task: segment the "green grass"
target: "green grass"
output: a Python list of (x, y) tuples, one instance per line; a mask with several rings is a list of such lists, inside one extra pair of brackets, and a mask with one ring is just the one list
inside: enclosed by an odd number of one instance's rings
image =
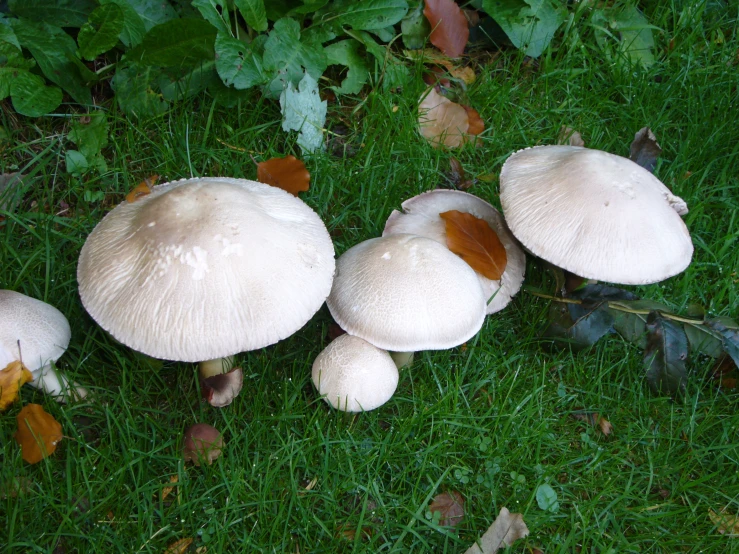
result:
[[(739, 552), (736, 540), (718, 534), (707, 511), (739, 512), (739, 420), (736, 392), (721, 392), (707, 376), (715, 361), (693, 358), (686, 398), (676, 401), (651, 395), (644, 381), (641, 350), (613, 335), (587, 351), (551, 350), (537, 338), (549, 311), (547, 301), (521, 292), (505, 310), (488, 318), (481, 332), (462, 349), (420, 353), (410, 369), (402, 371), (398, 391), (390, 402), (374, 412), (353, 416), (332, 411), (317, 396), (310, 381), (311, 362), (328, 341), (329, 315), (324, 307), (303, 329), (275, 346), (237, 356), (247, 376), (244, 391), (229, 408), (217, 410), (200, 401), (195, 366), (179, 363), (153, 364), (108, 338), (83, 310), (77, 294), (75, 264), (85, 238), (102, 216), (142, 179), (156, 172), (166, 180), (197, 175), (256, 176), (253, 161), (299, 151), (279, 124), (279, 107), (255, 95), (253, 102), (225, 111), (206, 97), (179, 104), (163, 118), (130, 123), (110, 106), (111, 142), (105, 153), (111, 170), (100, 177), (72, 178), (63, 171), (67, 118), (19, 119), (6, 110), (2, 123), (12, 139), (2, 145), (1, 172), (20, 170), (39, 178), (20, 206), (0, 223), (0, 284), (56, 305), (71, 321), (74, 336), (59, 368), (95, 391), (89, 402), (62, 406), (25, 387), (21, 402), (39, 402), (61, 422), (67, 437), (54, 455), (35, 466), (25, 464), (13, 439), (20, 403), (0, 415), (1, 484), (15, 477), (28, 480), (28, 492), (0, 499), (0, 551), (9, 552), (161, 552), (178, 538), (193, 537), (210, 552), (462, 552), (488, 527), (502, 506), (522, 512), (532, 534), (513, 548), (522, 553), (535, 546), (547, 552)], [(689, 1), (647, 5), (648, 20), (655, 25), (659, 63), (648, 72), (628, 71), (602, 61), (584, 7), (578, 15), (579, 40), (568, 34), (533, 67), (510, 50), (483, 67), (466, 96), (487, 123), (482, 146), (451, 153), (432, 149), (417, 135), (415, 106), (424, 86), (418, 77), (408, 89), (392, 93), (371, 90), (355, 114), (356, 100), (329, 106), (330, 129), (342, 124), (347, 156), (323, 155), (308, 162), (313, 187), (301, 197), (324, 218), (339, 254), (358, 242), (379, 235), (390, 212), (412, 195), (444, 184), (451, 154), (474, 176), (498, 173), (505, 158), (520, 147), (553, 143), (562, 124), (580, 130), (588, 146), (626, 155), (635, 131), (649, 124), (664, 150), (655, 174), (691, 207), (685, 219), (697, 248), (689, 270), (661, 284), (634, 289), (642, 297), (662, 300), (683, 313), (690, 303), (702, 304), (711, 315), (739, 316), (739, 248), (739, 92), (739, 15), (735, 6), (724, 10), (720, 19), (688, 13)], [(200, 468), (185, 465), (180, 454), (182, 430), (193, 422), (209, 422), (223, 432), (228, 446), (213, 466)], [(457, 529), (440, 528), (426, 514), (429, 500), (444, 490), (459, 490), (466, 499), (466, 517)], [(614, 424), (610, 438), (569, 416), (578, 409), (597, 410)], [(557, 513), (541, 511), (535, 499), (536, 486), (549, 481), (559, 496)], [(527, 285), (553, 290), (553, 282), (537, 261), (529, 258)], [(480, 182), (470, 191), (498, 205), (497, 182)], [(162, 502), (160, 493), (174, 474), (180, 482), (177, 492)], [(104, 201), (86, 202), (85, 192), (105, 191)]]

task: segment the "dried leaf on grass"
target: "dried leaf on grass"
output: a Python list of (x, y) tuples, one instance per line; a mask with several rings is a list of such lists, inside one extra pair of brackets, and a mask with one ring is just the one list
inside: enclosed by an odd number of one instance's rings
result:
[(422, 50), (408, 50), (404, 51), (405, 56), (410, 59), (416, 61), (420, 60), (423, 63), (429, 63), (444, 67), (449, 75), (454, 78), (459, 80), (468, 85), (474, 83), (476, 79), (476, 75), (473, 69), (467, 66), (459, 66), (452, 60), (438, 51), (433, 49), (424, 49)]
[(473, 140), (473, 136), (480, 133), (484, 128), (484, 124), (476, 111), (453, 102), (437, 92), (434, 88), (430, 88), (421, 98), (419, 106), (419, 128), (421, 135), (425, 138), (435, 147), (444, 146), (452, 148), (458, 147)]
[(507, 262), (507, 256), (505, 248), (495, 232), (485, 220), (476, 217), (469, 213), (452, 210), (438, 214), (445, 222), (448, 248), (463, 259), (477, 272), (492, 280), (500, 279), (505, 269)]
[(184, 538), (178, 540), (170, 545), (165, 549), (164, 554), (182, 554), (187, 552), (193, 542), (193, 538)]
[(446, 527), (456, 527), (462, 520), (465, 514), (464, 509), (464, 499), (460, 493), (456, 491), (452, 491), (439, 494), (434, 498), (429, 506), (429, 511), (433, 513), (437, 512), (440, 514), (439, 525)]
[(454, 0), (425, 0), (425, 7), (423, 12), (430, 24), (432, 29), (429, 41), (447, 56), (454, 58), (461, 56), (469, 39), (468, 21), (461, 9)]
[(656, 139), (656, 137), (649, 127), (644, 127), (635, 134), (635, 137), (630, 147), (630, 155), (629, 159), (653, 173), (658, 158), (661, 154), (662, 150)]
[(567, 126), (562, 126), (560, 129), (557, 141), (557, 144), (564, 145), (584, 147), (585, 145), (584, 140), (579, 132)]
[(302, 161), (291, 155), (281, 158), (272, 158), (266, 161), (257, 163), (257, 181), (285, 190), (293, 195), (298, 196), (298, 192), (309, 190), (310, 174)]
[(348, 541), (353, 542), (355, 539), (358, 532), (361, 533), (361, 538), (365, 540), (369, 539), (372, 535), (372, 531), (371, 527), (367, 526), (363, 526), (361, 529), (357, 529), (349, 525), (340, 525), (337, 532), (337, 537), (345, 539)]
[(504, 507), (502, 507), (499, 515), (493, 523), (485, 533), (473, 546), (466, 550), (464, 554), (493, 554), (506, 547), (512, 545), (515, 541), (528, 535), (529, 531), (520, 513), (511, 513)]
[(128, 203), (132, 203), (151, 193), (152, 188), (158, 181), (160, 177), (159, 175), (152, 175), (144, 180), (140, 183), (126, 195), (126, 200)]
[(14, 436), (22, 450), (22, 459), (31, 464), (37, 463), (54, 452), (58, 444), (62, 439), (62, 426), (38, 404), (27, 404), (17, 416), (18, 429)]
[(474, 184), (473, 180), (467, 179), (463, 166), (456, 158), (453, 157), (449, 159), (450, 165), (450, 170), (446, 174), (447, 177), (452, 184), (457, 188), (461, 190), (469, 190)]
[(594, 427), (598, 427), (605, 436), (609, 436), (612, 432), (613, 428), (611, 423), (597, 412), (587, 411), (583, 411), (579, 412), (573, 413), (571, 415), (574, 419), (585, 422)]
[(727, 514), (723, 512), (719, 513), (709, 509), (709, 517), (716, 527), (718, 532), (730, 537), (739, 537), (739, 517), (736, 515)]
[[(178, 479), (178, 475), (172, 475), (169, 480), (170, 486), (164, 487), (161, 491), (161, 501), (165, 501), (178, 485), (179, 484)], [(156, 500), (157, 495), (155, 492), (154, 497)]]
[(19, 361), (13, 361), (0, 372), (0, 411), (6, 410), (18, 397), (19, 390), (22, 385), (33, 380), (31, 372)]

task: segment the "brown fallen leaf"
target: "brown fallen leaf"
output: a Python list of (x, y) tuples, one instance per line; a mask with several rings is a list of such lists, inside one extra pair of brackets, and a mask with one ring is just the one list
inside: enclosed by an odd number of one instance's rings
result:
[(453, 0), (425, 0), (424, 14), (431, 26), (430, 42), (448, 56), (454, 58), (461, 56), (469, 39), (468, 21), (458, 4)]
[(467, 132), (471, 135), (478, 135), (483, 132), (484, 128), (484, 123), (480, 116), (478, 111), (468, 106), (462, 106), (467, 114), (469, 123)]
[(347, 524), (338, 527), (337, 537), (345, 539), (348, 541), (352, 542), (355, 540), (357, 533), (361, 531), (361, 538), (365, 540), (369, 539), (372, 535), (372, 531), (371, 527), (367, 526), (363, 526), (361, 529), (357, 529)]
[(504, 506), (494, 522), (476, 543), (466, 550), (464, 554), (493, 554), (506, 547), (512, 545), (515, 541), (528, 535), (529, 531), (520, 513), (510, 513)]
[(499, 280), (505, 270), (507, 262), (507, 256), (505, 248), (495, 232), (486, 221), (471, 214), (454, 210), (438, 214), (445, 222), (448, 248), (469, 264), (475, 271), (492, 280)]
[(709, 516), (711, 520), (717, 527), (717, 531), (720, 533), (730, 537), (739, 537), (739, 517), (736, 515), (726, 514), (723, 510), (719, 513), (709, 509)]
[[(430, 88), (421, 98), (419, 105), (419, 128), (421, 135), (425, 138), (435, 147), (445, 146), (452, 148), (458, 147), (475, 139), (470, 131), (471, 124), (470, 117), (474, 118), (474, 114), (460, 104), (455, 103), (437, 92), (434, 88)], [(472, 131), (479, 129), (480, 123), (475, 119), (472, 123)]]
[(62, 439), (62, 426), (38, 404), (26, 404), (17, 416), (18, 429), (14, 437), (21, 447), (23, 460), (34, 465), (54, 452), (58, 444)]
[(164, 550), (164, 554), (184, 554), (188, 550), (190, 546), (193, 542), (193, 538), (184, 538), (178, 540), (170, 545)]
[[(169, 480), (170, 486), (164, 487), (161, 491), (161, 501), (165, 501), (178, 485), (178, 475), (172, 475)], [(155, 492), (154, 499), (156, 499), (157, 495)]]
[(452, 491), (439, 494), (434, 498), (429, 506), (429, 511), (433, 513), (437, 512), (440, 514), (439, 525), (445, 527), (456, 527), (462, 520), (465, 514), (464, 509), (464, 499), (460, 493), (456, 491)]
[(297, 197), (299, 191), (306, 191), (309, 189), (310, 175), (303, 162), (291, 155), (281, 158), (272, 158), (266, 161), (257, 163), (257, 181), (288, 191)]
[(585, 422), (594, 427), (599, 427), (601, 431), (605, 436), (609, 436), (612, 432), (613, 428), (611, 423), (597, 412), (585, 411), (573, 413), (571, 415), (574, 419)]
[(562, 126), (560, 129), (557, 141), (557, 144), (564, 145), (584, 147), (585, 145), (584, 141), (581, 135), (578, 131), (574, 130), (567, 126)]
[[(408, 50), (404, 51), (404, 55), (409, 59), (429, 64), (434, 64), (445, 68), (448, 74), (452, 77), (461, 81), (467, 85), (474, 83), (476, 80), (475, 70), (470, 67), (457, 65), (453, 60), (434, 49), (429, 49), (419, 50)], [(450, 82), (443, 86), (450, 86)], [(433, 82), (428, 84), (434, 84)]]
[(649, 127), (644, 127), (635, 134), (635, 137), (630, 147), (630, 154), (629, 159), (653, 173), (658, 158), (661, 154), (662, 150), (656, 139), (656, 137)]
[(737, 388), (737, 366), (728, 354), (724, 353), (716, 362), (711, 371), (711, 378), (718, 381), (718, 386), (725, 389), (733, 389)]
[(140, 183), (126, 195), (126, 200), (128, 203), (132, 203), (145, 196), (151, 193), (152, 187), (156, 184), (159, 179), (160, 175), (153, 175), (143, 180), (141, 183)]
[(6, 410), (11, 404), (17, 400), (20, 387), (24, 384), (33, 380), (31, 372), (19, 361), (13, 361), (0, 372), (0, 411)]
[(450, 170), (446, 174), (447, 177), (452, 184), (457, 188), (461, 190), (468, 190), (473, 186), (474, 182), (471, 180), (466, 178), (466, 174), (462, 165), (456, 158), (452, 157), (449, 161), (450, 163)]

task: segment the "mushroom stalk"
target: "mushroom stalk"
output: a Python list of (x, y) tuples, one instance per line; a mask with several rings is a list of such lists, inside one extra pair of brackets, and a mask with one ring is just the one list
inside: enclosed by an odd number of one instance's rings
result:
[(395, 363), (396, 367), (399, 369), (409, 366), (413, 362), (414, 356), (414, 352), (390, 352), (390, 355)]
[(199, 365), (199, 370), (201, 378), (205, 379), (205, 378), (224, 373), (226, 373), (233, 367), (234, 359), (233, 355), (221, 358), (218, 358), (210, 360), (201, 361)]
[(57, 402), (66, 402), (70, 400), (80, 400), (85, 398), (88, 393), (87, 389), (80, 386), (77, 383), (71, 382), (63, 375), (56, 370), (50, 363), (40, 368), (32, 371), (33, 379), (28, 384), (54, 397)]

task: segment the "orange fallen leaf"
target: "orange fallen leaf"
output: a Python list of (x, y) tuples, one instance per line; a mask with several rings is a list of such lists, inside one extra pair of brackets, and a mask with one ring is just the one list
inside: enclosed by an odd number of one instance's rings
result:
[(476, 111), (453, 102), (437, 92), (434, 88), (430, 88), (422, 97), (419, 106), (419, 128), (421, 135), (429, 141), (434, 147), (445, 146), (452, 148), (460, 146), (472, 140), (470, 116), (475, 119), (472, 123), (472, 131), (482, 132), (480, 126), (482, 121)]
[(186, 552), (189, 548), (193, 541), (193, 538), (184, 538), (177, 541), (171, 544), (165, 549), (164, 554), (182, 554)]
[(491, 280), (499, 280), (505, 270), (507, 262), (507, 256), (505, 248), (495, 232), (485, 220), (476, 217), (469, 213), (452, 210), (438, 214), (445, 222), (448, 248), (463, 259), (477, 272)]
[[(172, 475), (169, 480), (171, 486), (165, 487), (161, 490), (161, 500), (163, 501), (167, 499), (167, 498), (173, 491), (178, 485), (178, 475)], [(156, 500), (156, 493), (154, 497)]]
[(739, 517), (735, 515), (726, 514), (722, 509), (721, 513), (717, 513), (709, 509), (709, 516), (711, 520), (717, 527), (717, 531), (722, 534), (732, 537), (739, 537)]
[(145, 196), (151, 193), (152, 187), (156, 184), (159, 179), (159, 175), (152, 175), (140, 183), (132, 190), (126, 196), (126, 200), (128, 203), (132, 203)]
[(13, 361), (0, 372), (0, 411), (4, 410), (17, 399), (20, 388), (22, 385), (33, 380), (31, 372), (19, 361)]
[(584, 411), (571, 414), (574, 419), (585, 422), (595, 427), (599, 427), (601, 431), (605, 436), (609, 436), (612, 432), (613, 428), (611, 423), (597, 412), (592, 412)]
[(310, 175), (303, 162), (291, 155), (281, 158), (272, 158), (268, 160), (257, 164), (257, 180), (262, 183), (277, 187), (287, 191), (296, 196), (301, 191), (306, 191), (309, 189)]
[(16, 440), (21, 446), (23, 459), (30, 464), (35, 464), (53, 453), (56, 449), (57, 445), (62, 439), (62, 426), (38, 404), (27, 404), (17, 416), (18, 429), (14, 436)]
[(480, 116), (478, 111), (468, 106), (461, 106), (464, 108), (467, 114), (469, 123), (467, 132), (471, 135), (479, 135), (484, 129), (484, 123)]
[(439, 524), (445, 527), (455, 527), (461, 522), (465, 514), (464, 509), (464, 499), (460, 493), (456, 491), (452, 491), (439, 494), (434, 498), (429, 506), (429, 510), (433, 513), (437, 511), (440, 515)]
[(431, 26), (430, 42), (448, 56), (454, 58), (461, 56), (468, 41), (469, 37), (468, 21), (461, 9), (454, 0), (425, 0), (424, 14)]

